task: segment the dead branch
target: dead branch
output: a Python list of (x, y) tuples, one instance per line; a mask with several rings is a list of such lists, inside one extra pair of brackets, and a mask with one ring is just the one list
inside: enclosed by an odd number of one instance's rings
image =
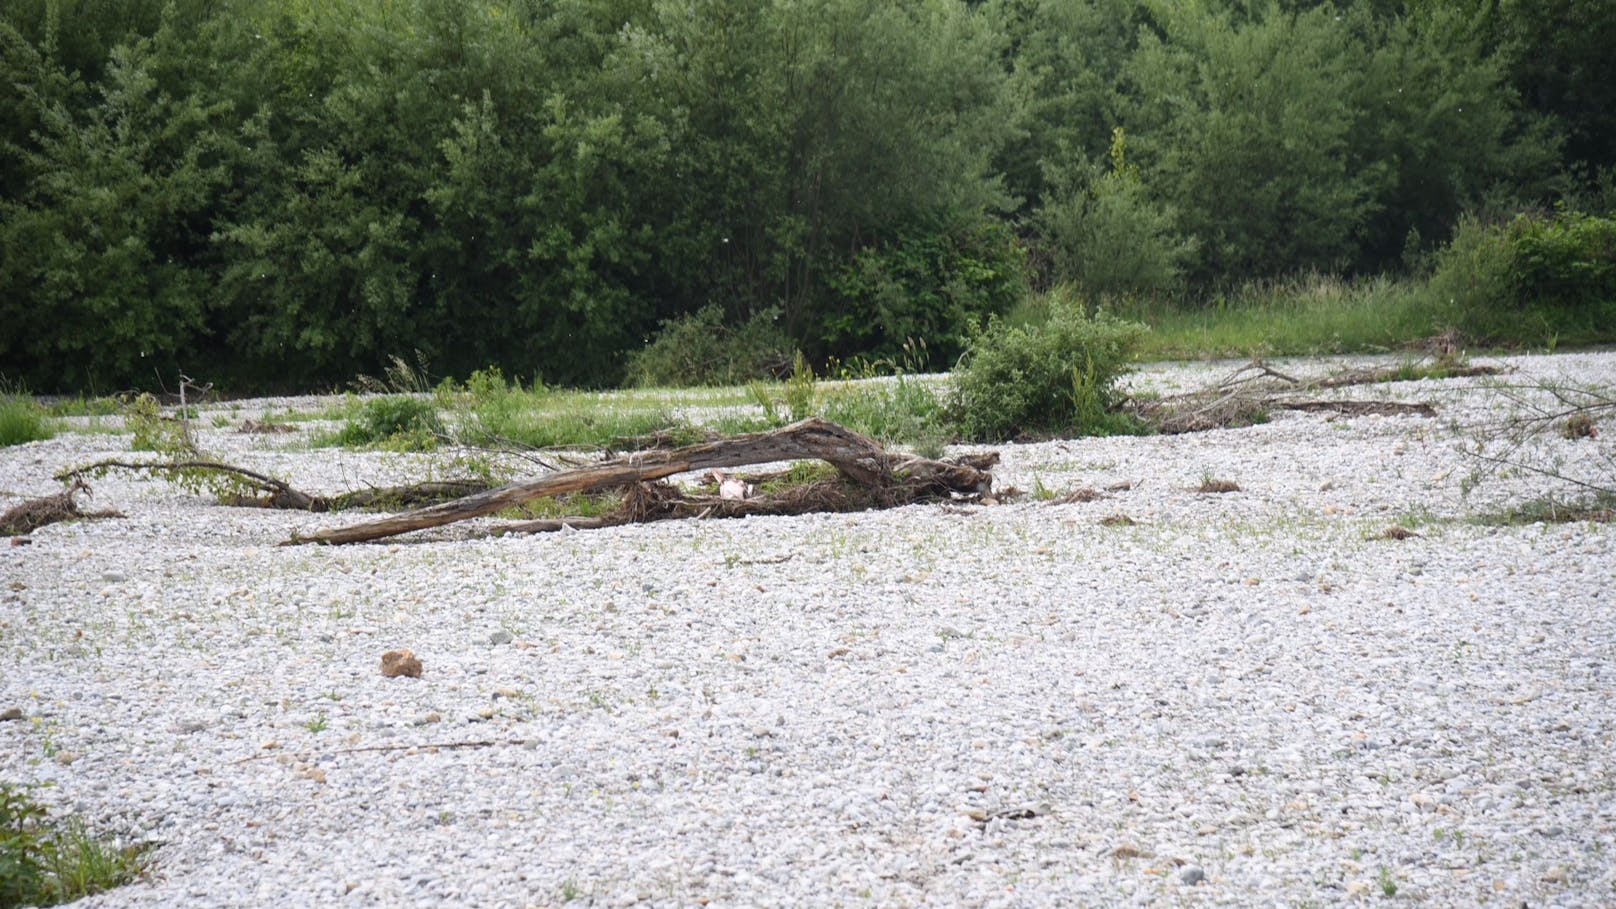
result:
[[(1205, 388), (1150, 400), (1134, 400), (1129, 403), (1135, 415), (1167, 435), (1248, 426), (1262, 421), (1273, 410), (1339, 413), (1349, 415), (1408, 415), (1435, 416), (1435, 408), (1425, 403), (1410, 404), (1386, 401), (1342, 401), (1299, 399), (1295, 396), (1312, 391), (1391, 381), (1402, 375), (1406, 366), (1374, 367), (1304, 381), (1274, 370), (1259, 359), (1243, 366), (1216, 383)], [(1445, 374), (1453, 376), (1495, 375), (1499, 370), (1495, 366), (1445, 366)]]
[(1336, 400), (1281, 400), (1270, 402), (1270, 406), (1276, 409), (1292, 410), (1308, 412), (1333, 412), (1351, 416), (1372, 415), (1411, 415), (1434, 417), (1437, 412), (1432, 405), (1425, 403), (1408, 403), (1381, 401)]
[(25, 500), (0, 515), (0, 535), (11, 536), (24, 536), (48, 524), (75, 519), (90, 519), (124, 517), (122, 513), (112, 510), (89, 512), (80, 510), (74, 496), (81, 492), (88, 496), (92, 493), (89, 485), (82, 480), (76, 480), (60, 493)]
[(371, 487), (330, 496), (306, 493), (277, 478), (232, 464), (209, 460), (133, 462), (111, 459), (67, 470), (55, 475), (58, 480), (77, 480), (86, 475), (103, 473), (111, 468), (170, 475), (199, 472), (229, 478), (241, 485), (243, 492), (220, 496), (223, 505), (321, 512), (384, 507), (402, 507), (445, 501), (488, 489), (490, 484), (474, 480), (437, 481), (386, 487)]
[[(822, 460), (832, 464), (847, 481), (859, 488), (872, 507), (955, 497), (976, 497), (991, 492), (992, 476), (987, 470), (995, 456), (978, 456), (969, 463), (941, 461), (891, 454), (867, 437), (825, 420), (812, 417), (775, 430), (707, 441), (679, 448), (643, 451), (471, 495), (460, 499), (378, 520), (292, 538), (281, 545), (308, 543), (339, 544), (374, 540), (496, 513), (541, 498), (628, 488), (626, 503), (631, 519), (640, 520), (666, 511), (670, 517), (711, 516), (748, 508), (745, 499), (693, 500), (683, 497), (658, 499), (656, 481), (684, 473), (787, 461)], [(552, 530), (585, 525), (564, 519), (554, 524), (528, 522), (532, 529)]]

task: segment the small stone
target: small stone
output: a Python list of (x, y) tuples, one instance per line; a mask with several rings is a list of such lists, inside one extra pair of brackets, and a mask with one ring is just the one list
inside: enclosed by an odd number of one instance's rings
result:
[(502, 698), (509, 699), (513, 699), (521, 697), (521, 692), (517, 689), (509, 687), (501, 687), (494, 690), (493, 697), (496, 699)]
[(492, 633), (489, 637), (489, 643), (494, 646), (509, 644), (514, 640), (513, 636), (509, 631), (500, 630)]
[(414, 719), (413, 724), (417, 726), (421, 726), (439, 723), (443, 720), (439, 712), (431, 711), (418, 716)]
[(1206, 878), (1204, 870), (1198, 866), (1194, 865), (1188, 865), (1181, 869), (1179, 873), (1179, 879), (1184, 885), (1193, 886), (1202, 883)]
[(0, 712), (0, 722), (19, 720), (24, 719), (24, 713), (22, 709), (18, 707), (10, 707)]
[(109, 571), (102, 574), (103, 581), (107, 583), (120, 583), (126, 580), (126, 575), (120, 572), (114, 571)]
[(80, 756), (75, 752), (63, 750), (56, 753), (54, 759), (57, 763), (65, 766), (74, 763)]
[(408, 649), (388, 651), (382, 655), (381, 662), (381, 671), (383, 676), (390, 678), (402, 677), (419, 678), (422, 674), (422, 662)]

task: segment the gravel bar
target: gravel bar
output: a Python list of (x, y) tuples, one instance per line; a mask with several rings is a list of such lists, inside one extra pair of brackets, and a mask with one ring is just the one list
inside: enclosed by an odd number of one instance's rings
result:
[[(1404, 902), (1435, 906), (1616, 906), (1616, 543), (1609, 523), (1482, 525), (1472, 517), (1572, 487), (1526, 470), (1460, 492), (1475, 465), (1458, 450), (1537, 393), (1499, 388), (1541, 378), (1616, 389), (1616, 352), (1504, 358), (1505, 378), (1429, 380), (1331, 390), (1331, 396), (1435, 403), (1437, 418), (1281, 412), (1251, 429), (1004, 446), (998, 482), (1033, 492), (1122, 486), (1093, 501), (1054, 505), (1031, 495), (1006, 505), (661, 524), (481, 540), (453, 528), (360, 546), (278, 548), (275, 543), (344, 518), (221, 507), (166, 483), (122, 474), (96, 481), (90, 507), (121, 509), (127, 518), (51, 525), (0, 551), (0, 707), (22, 715), (0, 724), (0, 781), (41, 785), (36, 797), (103, 830), (156, 844), (149, 876), (80, 906), (1291, 906)], [(229, 427), (295, 401), (212, 404), (199, 419), (206, 449), (318, 492), (418, 475), (418, 457), (306, 447), (308, 431), (251, 437)], [(99, 425), (0, 452), (0, 507), (57, 489), (54, 470), (127, 452), (129, 437)], [(1590, 440), (1543, 432), (1525, 450), (1563, 473), (1611, 485), (1616, 425)], [(1168, 393), (1212, 383), (1239, 363), (1146, 365), (1127, 380), (1134, 390)], [(381, 653), (406, 647), (422, 660), (421, 677), (383, 678)], [(1293, 376), (1375, 362), (1362, 358), (1275, 362)], [(1238, 493), (1196, 493), (1205, 478), (1236, 482)]]

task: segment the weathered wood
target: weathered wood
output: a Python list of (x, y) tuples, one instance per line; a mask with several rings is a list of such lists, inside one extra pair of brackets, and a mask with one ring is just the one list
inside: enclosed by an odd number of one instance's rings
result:
[(1414, 415), (1433, 418), (1437, 412), (1432, 405), (1425, 403), (1410, 403), (1383, 401), (1334, 400), (1280, 400), (1269, 403), (1272, 408), (1310, 412), (1331, 412), (1354, 416), (1367, 415)]
[(90, 487), (80, 478), (59, 493), (26, 500), (0, 514), (0, 536), (24, 536), (46, 525), (67, 520), (124, 517), (120, 511), (101, 511), (89, 512), (81, 510), (75, 498), (78, 493), (90, 494)]
[(382, 487), (370, 487), (329, 496), (306, 493), (275, 477), (235, 465), (206, 459), (171, 461), (128, 461), (109, 459), (57, 473), (56, 478), (65, 482), (114, 469), (141, 471), (154, 474), (181, 474), (199, 472), (233, 478), (244, 489), (241, 494), (220, 495), (223, 505), (321, 512), (368, 508), (399, 507), (442, 501), (486, 490), (490, 484), (476, 480), (450, 480)]
[[(981, 467), (982, 457), (969, 464), (892, 455), (863, 435), (816, 417), (775, 430), (718, 439), (670, 450), (643, 451), (591, 465), (493, 489), (446, 503), (368, 522), (294, 537), (281, 545), (312, 543), (341, 544), (379, 539), (497, 513), (539, 498), (578, 493), (596, 493), (664, 479), (678, 474), (783, 461), (818, 459), (832, 464), (851, 481), (869, 490), (875, 502), (913, 501), (925, 493), (977, 495), (991, 491), (991, 474)], [(559, 526), (531, 525), (556, 530)]]

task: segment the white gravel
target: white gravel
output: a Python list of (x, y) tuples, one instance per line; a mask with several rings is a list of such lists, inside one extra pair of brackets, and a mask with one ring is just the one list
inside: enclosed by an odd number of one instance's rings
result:
[[(158, 843), (150, 877), (83, 906), (580, 905), (855, 906), (1314, 905), (1395, 900), (1435, 906), (1616, 906), (1616, 545), (1610, 524), (1480, 526), (1466, 517), (1567, 487), (1525, 472), (1459, 495), (1470, 466), (1455, 445), (1508, 412), (1498, 391), (1470, 378), (1338, 391), (1439, 404), (1437, 419), (1285, 413), (1244, 431), (1003, 446), (1000, 487), (1137, 486), (1088, 504), (1019, 503), (956, 513), (932, 506), (850, 515), (671, 523), (535, 537), (474, 540), (455, 530), (351, 548), (276, 548), (278, 541), (341, 519), (218, 507), (160, 482), (115, 476), (98, 481), (93, 506), (125, 510), (127, 519), (50, 525), (24, 546), (0, 545), (0, 708), (21, 707), (25, 719), (0, 723), (0, 780), (47, 785), (38, 796), (102, 829)], [(246, 436), (208, 431), (205, 446), (320, 491), (400, 479), (412, 466), (403, 456), (299, 448), (298, 437)], [(0, 491), (27, 496), (54, 491), (53, 470), (127, 450), (128, 437), (101, 432), (0, 450)], [(1533, 439), (1533, 457), (1609, 485), (1616, 425), (1595, 440)], [(1616, 353), (1511, 358), (1530, 374), (1616, 387)], [(1214, 381), (1238, 363), (1151, 365), (1129, 380), (1135, 388), (1171, 391)], [(422, 679), (383, 679), (381, 652), (411, 647), (426, 665)], [(1242, 492), (1207, 496), (1189, 490), (1207, 477), (1237, 481)], [(244, 401), (213, 412), (255, 419), (272, 404)], [(1402, 542), (1377, 537), (1399, 521), (1420, 533)], [(1280, 363), (1310, 375), (1348, 361)], [(1119, 511), (1138, 524), (1101, 525)]]

